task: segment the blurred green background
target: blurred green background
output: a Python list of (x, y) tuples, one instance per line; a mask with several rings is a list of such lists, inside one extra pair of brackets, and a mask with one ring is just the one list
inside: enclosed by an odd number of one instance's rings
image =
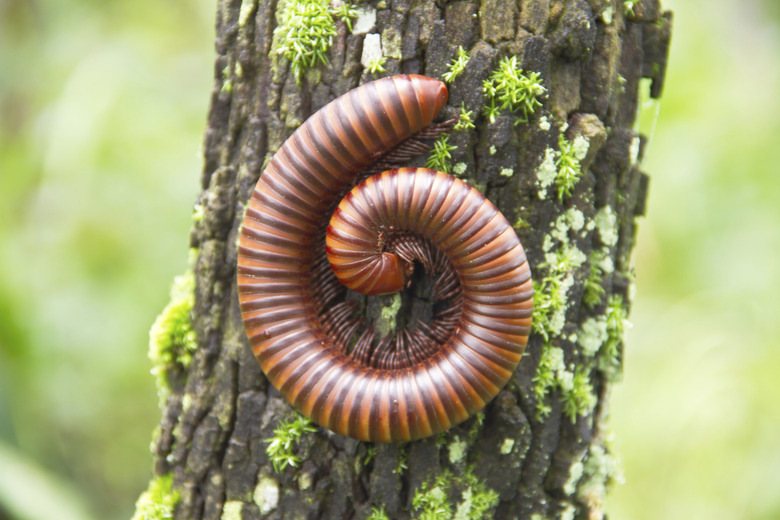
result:
[[(146, 351), (148, 328), (167, 301), (170, 280), (186, 267), (189, 223), (201, 168), (200, 150), (212, 78), (214, 1), (0, 0), (0, 519), (129, 519), (137, 495), (145, 488), (152, 464), (147, 448), (160, 414)], [(642, 220), (636, 260), (638, 294), (631, 318), (624, 381), (613, 390), (612, 421), (627, 480), (610, 495), (609, 508), (613, 519), (780, 519), (780, 269), (780, 170), (776, 156), (780, 146), (780, 7), (775, 0), (665, 0), (664, 6), (675, 11), (674, 36), (665, 92), (645, 168), (652, 177), (648, 217)], [(643, 112), (643, 129), (653, 128), (655, 104)]]

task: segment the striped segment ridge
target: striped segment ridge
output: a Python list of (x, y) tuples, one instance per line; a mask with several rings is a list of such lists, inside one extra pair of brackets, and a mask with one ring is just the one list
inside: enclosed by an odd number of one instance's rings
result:
[(425, 237), (441, 248), (452, 263), (461, 282), (463, 298), (460, 322), (454, 333), (436, 354), (410, 370), (393, 371), (372, 388), (376, 395), (370, 395), (358, 405), (365, 407), (387, 396), (403, 411), (415, 410), (415, 414), (391, 420), (388, 426), (391, 437), (409, 433), (414, 437), (447, 428), (463, 420), (483, 407), (507, 382), (521, 358), (530, 332), (533, 301), (531, 273), (523, 248), (509, 222), (482, 194), (454, 177), (428, 169), (403, 168), (384, 172), (366, 180), (352, 190), (341, 202), (331, 219), (327, 237), (328, 258), (338, 276), (347, 282), (375, 277), (384, 255), (375, 248), (382, 234), (410, 232)]
[[(463, 309), (474, 309), (474, 321), (462, 321), (455, 340), (447, 342), (447, 351), (455, 354), (430, 359), (402, 370), (382, 370), (365, 367), (338, 349), (324, 332), (311, 286), (311, 272), (324, 229), (341, 194), (353, 186), (357, 174), (383, 154), (427, 126), (446, 103), (447, 91), (442, 82), (420, 76), (398, 76), (369, 83), (353, 90), (322, 108), (293, 133), (271, 160), (257, 184), (248, 205), (240, 236), (237, 277), (241, 314), (250, 344), (267, 377), (288, 401), (318, 424), (341, 434), (366, 441), (397, 442), (429, 436), (467, 418), (495, 394), (518, 362), (525, 340), (511, 317), (502, 316), (497, 340), (509, 354), (505, 360), (496, 355), (497, 350), (480, 346), (497, 333), (482, 322), (494, 315), (485, 310), (494, 304), (487, 282), (464, 255), (462, 280), (472, 279), (474, 287)], [(472, 247), (453, 236), (443, 241), (457, 254)], [(507, 345), (515, 335), (520, 340), (511, 347)]]

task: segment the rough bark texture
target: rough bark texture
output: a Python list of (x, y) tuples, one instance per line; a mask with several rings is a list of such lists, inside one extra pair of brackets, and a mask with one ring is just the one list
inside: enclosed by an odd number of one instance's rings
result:
[[(273, 34), (281, 6), (274, 0), (219, 0), (217, 22), (215, 82), (205, 139), (201, 202), (204, 216), (192, 229), (191, 244), (197, 248), (195, 305), (191, 315), (199, 346), (189, 367), (169, 375), (170, 387), (154, 449), (156, 475), (173, 474), (173, 484), (180, 494), (176, 518), (367, 518), (372, 506), (383, 507), (389, 518), (419, 518), (412, 499), (439, 486), (454, 512), (472, 507), (467, 498), (493, 489), (500, 502), (483, 518), (600, 518), (603, 507), (603, 490), (612, 473), (604, 467), (607, 408), (611, 378), (584, 351), (576, 336), (588, 318), (604, 315), (609, 295), (627, 296), (637, 217), (644, 212), (648, 178), (637, 168), (638, 136), (634, 129), (641, 78), (651, 78), (654, 97), (661, 92), (671, 20), (654, 0), (633, 3), (601, 0), (469, 0), (453, 1), (403, 0), (363, 1), (360, 7), (377, 12), (374, 26), (354, 35), (339, 21), (327, 64), (313, 69), (297, 84), (285, 61), (271, 57)], [(296, 447), (302, 466), (275, 473), (265, 449), (279, 422), (294, 415), (290, 407), (266, 381), (248, 347), (238, 312), (235, 278), (237, 234), (245, 203), (266, 161), (300, 122), (333, 98), (372, 78), (360, 64), (365, 33), (381, 35), (388, 74), (417, 73), (440, 78), (461, 45), (471, 56), (465, 72), (450, 85), (450, 101), (444, 115), (456, 116), (462, 103), (478, 115), (485, 103), (482, 84), (503, 56), (516, 56), (524, 70), (539, 72), (548, 91), (541, 108), (522, 125), (506, 110), (491, 124), (480, 116), (474, 130), (452, 133), (453, 162), (468, 166), (463, 176), (495, 203), (511, 222), (523, 217), (517, 228), (538, 282), (546, 275), (545, 254), (556, 249), (544, 245), (560, 216), (573, 207), (581, 212), (586, 226), (567, 231), (567, 239), (590, 259), (570, 273), (575, 283), (568, 289), (564, 328), (547, 339), (533, 333), (526, 356), (509, 385), (486, 407), (483, 417), (473, 418), (439, 437), (403, 445), (369, 445), (323, 431), (304, 435)], [(570, 420), (555, 387), (544, 398), (550, 413), (540, 414), (533, 388), (544, 345), (563, 349), (567, 368), (584, 372), (596, 398), (595, 405)], [(562, 128), (569, 143), (583, 135), (590, 147), (580, 162), (583, 174), (570, 196), (558, 198), (553, 184), (541, 198), (538, 173), (546, 156), (559, 149)], [(605, 296), (592, 308), (582, 303), (593, 250), (604, 249), (615, 267), (600, 279)], [(616, 217), (617, 241), (607, 240), (589, 224), (606, 205)]]

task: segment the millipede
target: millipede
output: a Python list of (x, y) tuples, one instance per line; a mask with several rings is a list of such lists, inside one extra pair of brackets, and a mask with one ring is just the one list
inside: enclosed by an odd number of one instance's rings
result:
[[(433, 435), (456, 425), (482, 409), (506, 384), (521, 359), (530, 332), (533, 301), (531, 273), (523, 247), (507, 219), (481, 193), (448, 174), (423, 168), (397, 168), (406, 160), (431, 148), (425, 142), (445, 132), (453, 122), (433, 123), (449, 95), (443, 82), (418, 75), (402, 75), (376, 80), (353, 89), (317, 111), (284, 142), (263, 171), (249, 200), (240, 235), (237, 278), (241, 315), (252, 350), (269, 381), (294, 407), (318, 424), (339, 434), (370, 442), (403, 442)], [(435, 279), (430, 291), (432, 299), (442, 303), (431, 319), (382, 337), (359, 314), (355, 298), (349, 298), (349, 290), (368, 295), (396, 293), (408, 287), (417, 264)]]

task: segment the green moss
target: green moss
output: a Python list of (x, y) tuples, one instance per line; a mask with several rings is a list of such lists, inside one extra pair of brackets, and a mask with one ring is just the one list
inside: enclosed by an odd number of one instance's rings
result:
[(499, 173), (502, 176), (507, 177), (511, 177), (515, 174), (513, 168), (502, 168)]
[(337, 33), (332, 13), (330, 9), (328, 0), (287, 0), (279, 25), (275, 28), (272, 50), (276, 55), (282, 56), (290, 62), (292, 72), (299, 83), (306, 70), (319, 64), (327, 64), (327, 54), (332, 44), (333, 37)]
[(448, 71), (442, 75), (442, 78), (445, 82), (450, 83), (454, 81), (465, 69), (469, 59), (468, 53), (464, 50), (462, 46), (459, 46), (457, 56), (452, 60), (448, 66)]
[(473, 120), (473, 111), (466, 111), (464, 102), (461, 105), (458, 121), (455, 123), (454, 128), (457, 131), (461, 131), (475, 128)]
[(404, 474), (402, 473), (408, 469), (407, 460), (408, 462), (408, 448), (407, 444), (399, 444), (398, 447), (398, 462), (396, 468), (393, 469), (393, 473), (399, 475)]
[(586, 138), (579, 136), (572, 142), (567, 141), (563, 132), (559, 136), (559, 150), (556, 162), (557, 172), (555, 182), (559, 201), (562, 201), (564, 196), (570, 196), (574, 187), (579, 181), (582, 175), (580, 161), (587, 153), (588, 147), (588, 143)]
[(376, 455), (376, 445), (372, 444), (366, 444), (366, 454), (363, 460), (363, 464), (368, 465), (373, 459)]
[(519, 230), (524, 228), (528, 228), (531, 226), (530, 225), (522, 216), (518, 216), (515, 221), (513, 225), (514, 230)]
[(366, 520), (390, 520), (385, 510), (384, 504), (378, 508), (376, 506), (372, 506), (370, 513)]
[[(446, 470), (431, 483), (426, 481), (415, 492), (412, 504), (416, 520), (486, 520), (492, 517), (491, 513), (499, 501), (498, 493), (490, 489), (474, 475), (473, 467), (467, 467), (463, 475), (456, 475)], [(453, 504), (458, 505), (453, 513)]]
[(298, 467), (301, 461), (299, 457), (293, 453), (296, 444), (303, 435), (308, 432), (315, 432), (316, 428), (310, 420), (299, 413), (293, 421), (281, 421), (278, 426), (274, 431), (274, 436), (264, 441), (269, 444), (266, 449), (275, 471), (278, 473), (282, 472), (287, 466)]
[(401, 299), (400, 294), (397, 293), (392, 295), (390, 304), (382, 307), (380, 313), (380, 317), (376, 324), (377, 332), (383, 337), (387, 335), (396, 328), (396, 316), (401, 307)]
[(585, 255), (576, 247), (565, 242), (554, 252), (550, 252), (545, 255), (545, 261), (538, 266), (538, 272), (546, 269), (547, 275), (534, 281), (534, 295), (533, 330), (541, 335), (546, 341), (557, 336), (562, 332), (565, 322), (565, 315), (568, 308), (568, 291), (574, 284), (574, 272), (585, 262)]
[(186, 367), (191, 363), (193, 353), (197, 348), (197, 338), (190, 321), (190, 313), (194, 304), (194, 293), (195, 283), (193, 271), (189, 270), (182, 275), (175, 278), (170, 293), (170, 301), (155, 321), (150, 330), (150, 339), (148, 356), (153, 365), (152, 373), (156, 376), (158, 391), (162, 399), (168, 393), (168, 373), (174, 369)]
[(458, 146), (448, 145), (449, 134), (444, 133), (434, 143), (431, 154), (425, 164), (426, 167), (429, 168), (447, 173), (450, 173), (452, 168), (450, 162), (452, 157), (450, 152), (456, 150)]
[(359, 13), (355, 5), (347, 1), (342, 0), (340, 4), (332, 12), (332, 14), (342, 20), (346, 25), (351, 33), (353, 29), (352, 25), (352, 21), (356, 19)]
[(173, 474), (166, 474), (168, 475), (158, 476), (151, 480), (147, 489), (141, 494), (136, 503), (136, 510), (131, 520), (166, 520), (174, 518), (174, 510), (180, 499), (180, 493), (172, 488), (173, 480)]
[(621, 367), (619, 353), (619, 346), (623, 339), (626, 328), (631, 326), (630, 322), (627, 320), (628, 312), (621, 295), (612, 295), (608, 301), (605, 318), (606, 330), (607, 337), (598, 354), (598, 367), (609, 379), (613, 380), (619, 377), (621, 371)]
[[(422, 485), (420, 489), (416, 490), (412, 503), (413, 509), (418, 515), (414, 517), (418, 520), (450, 520), (452, 517), (452, 508), (445, 487), (437, 481), (434, 485), (429, 487), (427, 482)], [(442, 484), (446, 485), (446, 482)]]
[(508, 110), (514, 113), (521, 113), (522, 117), (518, 116), (516, 123), (527, 122), (529, 116), (533, 114), (538, 107), (543, 106), (539, 100), (546, 92), (546, 88), (542, 84), (541, 75), (536, 72), (525, 72), (517, 65), (517, 56), (505, 57), (499, 62), (499, 68), (492, 73), (490, 77), (483, 82), (483, 91), (486, 96), (486, 104), (482, 113), (489, 119), (490, 123), (494, 123), (497, 115), (503, 110)]
[[(591, 413), (597, 401), (592, 385), (590, 382), (588, 371), (582, 367), (577, 367), (570, 382), (568, 377), (561, 378), (559, 382), (561, 393), (561, 399), (564, 413), (573, 424), (578, 416), (584, 416)], [(568, 376), (571, 372), (563, 373)]]
[(579, 136), (571, 142), (566, 139), (562, 129), (558, 141), (558, 151), (548, 147), (545, 151), (545, 156), (537, 171), (537, 178), (539, 186), (539, 198), (543, 200), (547, 198), (547, 190), (554, 185), (559, 201), (562, 201), (564, 196), (570, 196), (572, 191), (582, 176), (580, 161), (586, 156), (589, 148), (589, 141), (583, 136)]
[(225, 502), (220, 520), (242, 520), (242, 511), (244, 503), (240, 501), (234, 501)]
[(369, 60), (366, 67), (366, 71), (371, 74), (374, 74), (386, 72), (384, 66), (387, 61), (387, 57), (383, 56), (378, 56), (380, 57), (375, 57)]
[(611, 265), (611, 260), (606, 252), (602, 250), (594, 250), (589, 257), (589, 275), (585, 282), (584, 288), (583, 301), (587, 307), (593, 308), (600, 304), (605, 293), (603, 285), (603, 277), (607, 272), (605, 268), (605, 261), (609, 260)]
[(541, 359), (534, 380), (534, 395), (536, 402), (537, 419), (541, 420), (549, 415), (552, 407), (545, 400), (552, 391), (559, 391), (564, 413), (573, 424), (577, 417), (586, 415), (592, 411), (596, 403), (596, 398), (587, 371), (581, 367), (577, 367), (573, 372), (566, 369), (563, 350), (547, 342), (543, 346)]

